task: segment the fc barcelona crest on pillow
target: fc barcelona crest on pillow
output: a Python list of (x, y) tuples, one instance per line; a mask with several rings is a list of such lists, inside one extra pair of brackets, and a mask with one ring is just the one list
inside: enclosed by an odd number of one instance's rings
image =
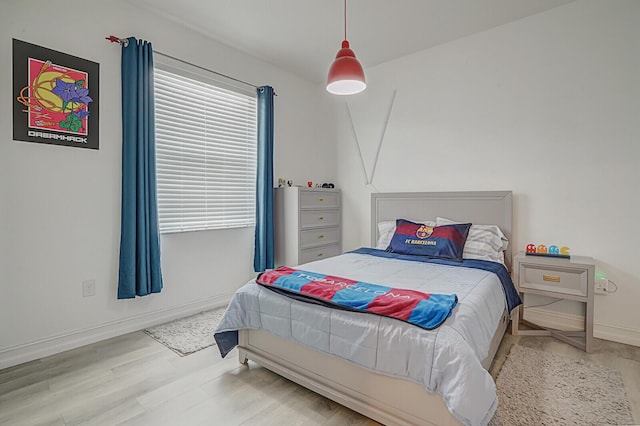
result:
[(431, 235), (433, 231), (433, 227), (425, 226), (427, 225), (421, 225), (416, 232), (416, 236), (421, 239), (423, 239), (427, 238)]

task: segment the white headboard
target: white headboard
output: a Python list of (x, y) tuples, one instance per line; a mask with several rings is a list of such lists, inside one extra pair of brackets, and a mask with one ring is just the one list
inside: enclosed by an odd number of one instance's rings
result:
[(371, 236), (372, 248), (376, 245), (378, 236), (377, 223), (383, 221), (394, 220), (399, 218), (433, 220), (439, 216), (458, 221), (479, 224), (494, 224), (499, 226), (509, 240), (510, 244), (505, 254), (505, 262), (510, 269), (512, 254), (512, 191), (470, 191), (468, 192), (411, 192), (389, 193), (371, 193)]

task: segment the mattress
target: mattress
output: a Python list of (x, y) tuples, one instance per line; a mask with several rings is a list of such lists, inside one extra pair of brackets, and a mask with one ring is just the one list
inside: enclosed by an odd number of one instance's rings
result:
[(495, 273), (484, 270), (445, 264), (417, 262), (404, 259), (380, 257), (362, 253), (347, 253), (340, 256), (300, 265), (300, 269), (394, 287), (411, 289), (427, 293), (456, 294), (459, 301), (451, 316), (438, 329), (426, 330), (396, 319), (370, 314), (333, 309), (292, 299), (257, 285), (253, 279), (236, 292), (215, 333), (221, 354), (225, 356), (237, 343), (237, 329), (263, 329), (277, 336), (294, 341), (316, 350), (347, 360), (368, 370), (418, 383), (427, 390), (440, 394), (452, 414), (466, 425), (486, 425), (496, 411), (497, 399), (495, 384), (489, 374), (480, 363), (488, 354), (491, 342), (507, 304), (507, 299), (503, 284)]

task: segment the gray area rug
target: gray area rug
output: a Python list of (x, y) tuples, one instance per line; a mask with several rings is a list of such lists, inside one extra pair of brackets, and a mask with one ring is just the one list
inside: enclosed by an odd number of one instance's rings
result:
[(617, 370), (604, 367), (582, 360), (578, 360), (517, 345), (513, 345), (496, 381), (498, 391), (499, 405), (496, 413), (489, 426), (531, 425), (629, 425), (633, 424), (630, 408), (623, 385), (621, 373)]
[(222, 307), (214, 310), (204, 312), (156, 326), (143, 330), (149, 335), (158, 341), (182, 356), (188, 355), (215, 344), (213, 336), (215, 330), (226, 308)]

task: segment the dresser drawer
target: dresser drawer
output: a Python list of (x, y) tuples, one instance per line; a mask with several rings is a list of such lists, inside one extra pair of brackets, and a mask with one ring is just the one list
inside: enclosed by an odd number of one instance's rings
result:
[(300, 224), (302, 229), (308, 228), (338, 226), (340, 222), (340, 210), (308, 210), (300, 212)]
[(335, 244), (340, 241), (340, 227), (332, 227), (330, 228), (321, 228), (301, 231), (300, 236), (300, 245), (302, 249), (313, 247), (320, 245)]
[(306, 191), (302, 190), (300, 194), (300, 208), (304, 209), (311, 208), (338, 208), (340, 204), (340, 197), (338, 192)]
[(587, 297), (588, 273), (586, 270), (579, 270), (575, 269), (558, 267), (550, 268), (539, 265), (535, 265), (521, 264), (519, 270), (520, 278), (519, 287), (522, 289), (534, 289)]
[(300, 261), (301, 264), (334, 256), (340, 254), (339, 245), (334, 243), (333, 245), (324, 246), (310, 249), (301, 250)]

